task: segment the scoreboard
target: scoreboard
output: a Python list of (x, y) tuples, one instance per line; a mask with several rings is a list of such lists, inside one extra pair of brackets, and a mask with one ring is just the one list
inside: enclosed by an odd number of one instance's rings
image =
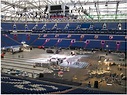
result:
[(57, 13), (55, 14), (62, 13), (64, 15), (67, 13), (69, 13), (69, 7), (67, 5), (63, 4), (61, 5), (48, 5), (48, 13), (50, 14), (54, 14)]
[(62, 7), (61, 5), (52, 5), (54, 6), (50, 6), (50, 13), (59, 13), (63, 12)]

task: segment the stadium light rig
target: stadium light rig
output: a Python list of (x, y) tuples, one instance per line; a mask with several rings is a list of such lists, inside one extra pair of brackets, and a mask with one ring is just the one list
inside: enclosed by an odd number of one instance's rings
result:
[(82, 12), (87, 16), (93, 20), (93, 17), (90, 16), (86, 9), (85, 10), (83, 9), (80, 11)]

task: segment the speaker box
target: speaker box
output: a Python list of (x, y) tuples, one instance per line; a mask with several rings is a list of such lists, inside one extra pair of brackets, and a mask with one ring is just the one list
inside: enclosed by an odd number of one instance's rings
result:
[(42, 74), (41, 72), (39, 75), (39, 78), (43, 78), (44, 76), (43, 72)]
[(98, 88), (98, 81), (94, 81), (94, 88)]

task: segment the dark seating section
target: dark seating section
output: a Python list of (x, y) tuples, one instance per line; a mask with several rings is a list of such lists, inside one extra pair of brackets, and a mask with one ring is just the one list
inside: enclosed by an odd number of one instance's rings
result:
[(81, 84), (82, 83), (75, 82), (64, 80), (59, 79), (47, 78), (39, 78), (39, 80), (49, 81), (52, 82), (65, 84), (71, 85), (80, 86)]
[[(55, 92), (59, 92), (71, 89), (73, 87), (58, 85), (59, 84), (54, 84), (47, 82), (47, 83), (42, 81), (32, 80), (34, 79), (23, 78), (17, 77), (15, 76), (2, 74), (1, 77), (1, 94), (47, 94)], [(86, 89), (77, 88), (75, 89), (67, 92), (67, 91), (63, 94), (119, 94), (121, 93), (116, 93), (107, 91), (103, 91), (90, 89), (84, 88)], [(77, 84), (75, 83), (64, 81), (65, 84), (74, 84), (79, 85), (77, 82)], [(57, 80), (57, 82), (64, 83), (61, 81)], [(49, 81), (49, 79), (44, 79), (47, 81)], [(52, 81), (54, 81), (53, 79)]]
[(71, 87), (59, 85), (48, 83), (37, 81), (36, 80), (24, 79), (21, 78), (8, 75), (2, 74), (1, 79), (1, 93), (4, 94), (44, 94), (53, 92), (62, 91), (66, 90), (71, 88)]
[(116, 93), (105, 91), (94, 90), (86, 89), (76, 88), (78, 89), (72, 90), (66, 93), (67, 94), (116, 94)]

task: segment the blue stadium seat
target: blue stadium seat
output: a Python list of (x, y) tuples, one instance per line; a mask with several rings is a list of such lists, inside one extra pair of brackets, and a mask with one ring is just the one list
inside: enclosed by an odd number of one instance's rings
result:
[(51, 47), (55, 46), (56, 42), (57, 44), (57, 39), (49, 39), (51, 40), (44, 45), (47, 47)]
[(46, 23), (46, 27), (45, 28), (49, 30), (52, 29), (55, 23)]
[(40, 39), (36, 40), (36, 41), (32, 43), (32, 45), (37, 46), (42, 46), (45, 41), (45, 39)]
[(25, 24), (23, 23), (16, 23), (16, 30), (25, 30)]
[(69, 47), (70, 43), (70, 40), (61, 40), (63, 41), (56, 46), (61, 47), (65, 48)]
[(36, 29), (37, 30), (42, 30), (42, 28), (44, 25), (45, 24), (39, 23), (38, 22)]
[(108, 23), (108, 27), (106, 27), (110, 30), (117, 30), (118, 26), (118, 23)]
[(7, 37), (6, 37), (2, 35), (1, 38), (2, 42), (6, 44), (7, 46), (20, 45), (21, 45), (21, 43), (14, 39), (13, 35), (7, 34)]
[(102, 30), (103, 26), (103, 23), (94, 23), (93, 25), (93, 29), (96, 30)]
[(82, 23), (81, 26), (82, 29), (89, 29), (90, 25), (90, 23)]
[(13, 23), (2, 23), (1, 26), (3, 30), (13, 30)]
[(69, 23), (68, 29), (71, 30), (75, 30), (77, 27), (78, 23)]
[[(59, 85), (48, 83), (43, 82), (34, 80), (26, 79), (19, 78), (11, 76), (6, 75), (2, 75), (1, 84), (1, 88), (2, 86), (1, 90), (2, 94), (43, 94), (59, 91), (63, 91), (71, 88), (71, 87)], [(4, 77), (9, 77), (7, 78), (2, 78)]]
[(66, 25), (66, 23), (58, 23), (56, 28), (59, 29), (64, 29), (64, 28)]
[(32, 30), (36, 24), (34, 23), (30, 23), (32, 24), (27, 24), (28, 28), (28, 30)]

